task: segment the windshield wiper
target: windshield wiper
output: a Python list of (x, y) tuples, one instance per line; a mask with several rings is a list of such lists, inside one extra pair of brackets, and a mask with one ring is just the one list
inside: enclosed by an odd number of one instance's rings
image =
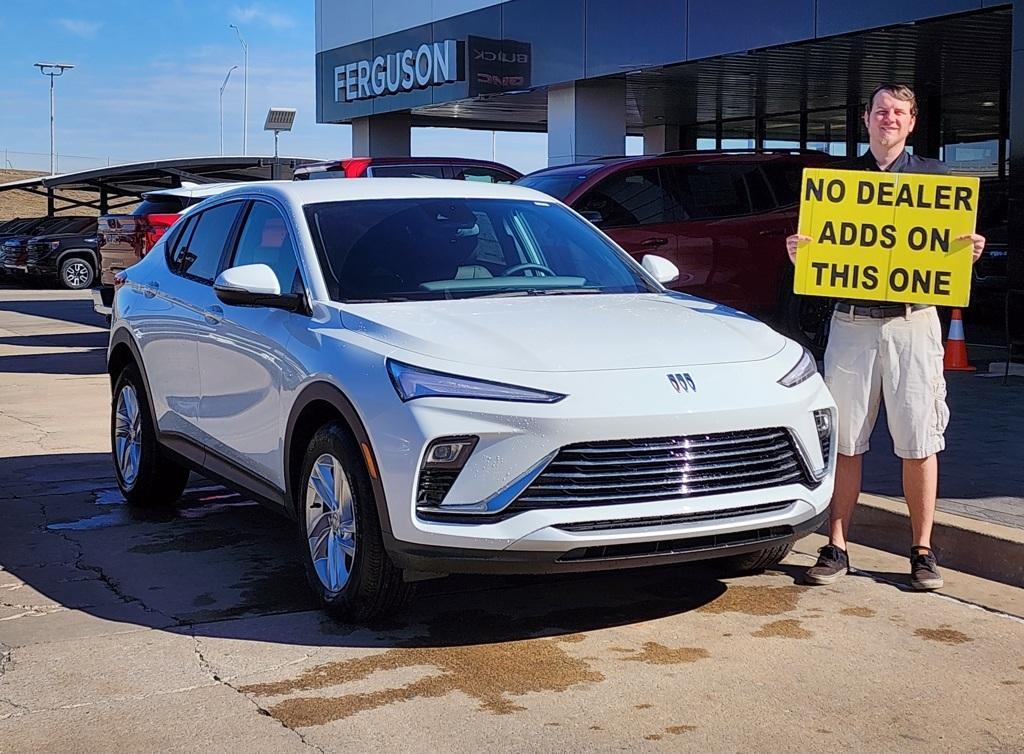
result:
[(474, 298), (533, 296), (577, 295), (599, 293), (599, 289), (585, 288), (530, 288), (526, 289), (510, 289), (502, 292), (490, 293), (478, 296)]

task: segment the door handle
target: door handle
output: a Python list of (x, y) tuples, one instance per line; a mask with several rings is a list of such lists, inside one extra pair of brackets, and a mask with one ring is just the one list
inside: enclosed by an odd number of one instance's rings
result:
[(646, 239), (640, 243), (640, 247), (647, 248), (660, 247), (668, 244), (668, 239), (663, 237), (655, 237)]
[(224, 310), (219, 305), (213, 305), (204, 310), (204, 317), (207, 322), (211, 324), (219, 324), (223, 319)]

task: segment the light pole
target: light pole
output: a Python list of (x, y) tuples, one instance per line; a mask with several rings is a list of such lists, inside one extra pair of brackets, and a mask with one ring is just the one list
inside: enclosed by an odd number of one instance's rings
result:
[(224, 155), (223, 122), (223, 95), (231, 74), (231, 73), (239, 67), (236, 64), (229, 69), (222, 85), (220, 88), (219, 107), (220, 121), (220, 156)]
[(247, 83), (248, 77), (248, 47), (241, 34), (238, 26), (230, 23), (229, 27), (235, 30), (243, 49), (243, 147), (243, 156), (247, 155), (247, 97), (248, 87)]
[(272, 165), (272, 179), (276, 180), (280, 179), (280, 162), (278, 152), (278, 141), (279, 133), (283, 131), (287, 132), (292, 130), (297, 111), (293, 108), (286, 108), (270, 107), (265, 121), (264, 130), (274, 131), (274, 161)]
[(74, 64), (50, 63), (37, 63), (33, 66), (38, 68), (43, 75), (49, 76), (50, 80), (50, 174), (55, 176), (57, 167), (55, 145), (55, 111), (54, 78), (63, 75), (65, 71), (74, 68)]

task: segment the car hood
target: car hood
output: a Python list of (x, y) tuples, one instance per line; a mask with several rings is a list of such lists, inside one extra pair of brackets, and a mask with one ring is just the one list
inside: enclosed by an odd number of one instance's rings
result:
[(341, 319), (345, 328), (396, 348), (442, 360), (492, 368), (541, 372), (612, 370), (745, 362), (766, 359), (778, 353), (785, 346), (785, 338), (747, 315), (702, 300), (670, 294), (541, 296), (349, 305), (341, 307)]

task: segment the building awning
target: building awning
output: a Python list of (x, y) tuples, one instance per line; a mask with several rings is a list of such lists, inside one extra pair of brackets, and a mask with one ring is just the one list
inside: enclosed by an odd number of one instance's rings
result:
[(273, 156), (222, 156), (218, 157), (177, 158), (118, 165), (72, 173), (42, 176), (0, 184), (0, 191), (21, 190), (47, 197), (49, 215), (74, 208), (85, 207), (94, 209), (100, 214), (138, 202), (144, 192), (179, 187), (184, 183), (197, 184), (242, 181), (265, 180), (275, 177), (288, 180), (296, 167), (318, 161), (322, 158), (281, 157), (277, 163)]

